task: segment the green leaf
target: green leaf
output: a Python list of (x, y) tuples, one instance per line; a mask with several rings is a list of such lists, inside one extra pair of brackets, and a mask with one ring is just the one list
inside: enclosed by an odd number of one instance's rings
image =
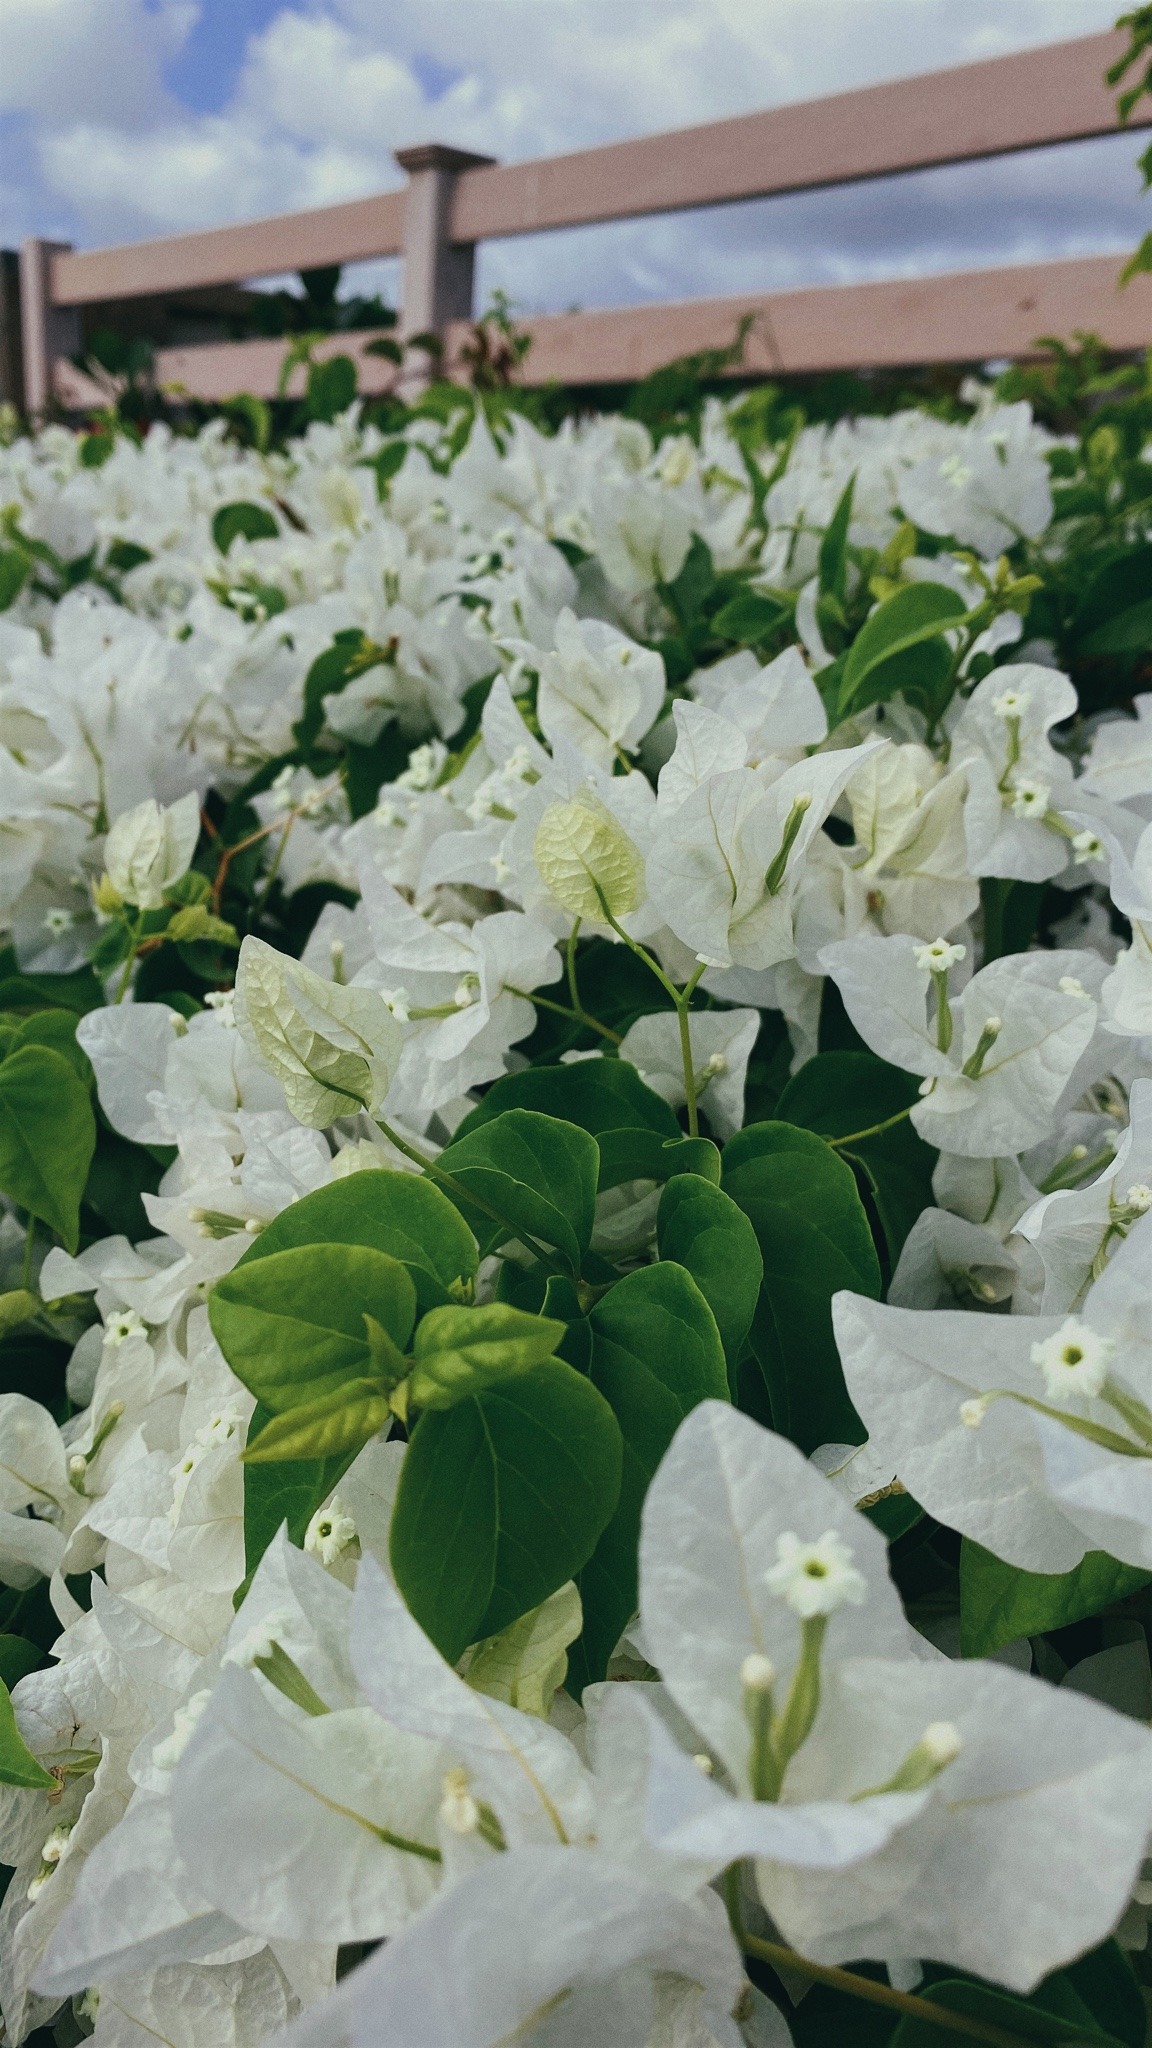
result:
[(660, 1260), (675, 1262), (689, 1273), (713, 1313), (730, 1370), (733, 1374), (755, 1311), (763, 1275), (763, 1263), (754, 1230), (747, 1216), (721, 1189), (695, 1174), (681, 1174), (668, 1181), (663, 1192), (656, 1220)]
[(524, 1109), (511, 1109), (456, 1139), (441, 1153), (437, 1166), (463, 1190), (458, 1205), (478, 1240), (482, 1256), (515, 1238), (540, 1240), (558, 1250), (575, 1272), (589, 1243), (593, 1225), (599, 1163), (597, 1143), (588, 1133), (568, 1121)]
[(1034, 1574), (1009, 1565), (967, 1537), (962, 1541), (960, 1561), (960, 1621), (961, 1651), (964, 1656), (985, 1656), (1017, 1638), (1040, 1635), (1089, 1617), (1134, 1593), (1152, 1580), (1152, 1574), (1121, 1563), (1102, 1551), (1089, 1552), (1073, 1571), (1057, 1574)]
[(1090, 658), (1110, 655), (1139, 654), (1152, 648), (1152, 598), (1147, 598), (1121, 612), (1091, 633), (1081, 642), (1079, 650), (1081, 656)]
[[(333, 1491), (357, 1452), (350, 1450), (332, 1458), (244, 1465), (244, 1492), (245, 1580), (233, 1602), (238, 1608), (260, 1561), (279, 1528), (286, 1523), (289, 1540), (300, 1548), (312, 1516)], [(249, 1425), (246, 1444), (251, 1448), (271, 1419), (270, 1411), (258, 1403)]]
[(787, 614), (787, 608), (768, 594), (750, 589), (739, 593), (722, 606), (712, 619), (712, 629), (718, 637), (754, 647), (770, 638)]
[(252, 541), (267, 538), (278, 538), (280, 530), (278, 523), (268, 508), (251, 502), (235, 501), (219, 508), (212, 519), (212, 539), (220, 554), (227, 555), (237, 536)]
[(818, 585), (821, 595), (830, 596), (842, 602), (846, 594), (848, 533), (852, 514), (856, 477), (854, 473), (842, 493), (828, 526), (821, 540), (818, 559)]
[(426, 1412), (416, 1427), (403, 1465), (390, 1535), (390, 1556), (398, 1585), (413, 1615), (448, 1660), (454, 1663), (468, 1645), (509, 1627), (581, 1571), (615, 1509), (620, 1489), (622, 1446), (619, 1428), (608, 1404), (588, 1380), (560, 1361), (550, 1361), (443, 1412)]
[[(937, 681), (931, 674), (931, 657), (924, 654), (925, 648), (967, 615), (963, 599), (943, 584), (932, 582), (906, 584), (880, 603), (867, 619), (846, 656), (841, 675), (838, 710), (840, 718), (916, 685), (918, 673), (923, 685)], [(914, 650), (919, 651), (910, 663), (900, 659)]]
[(361, 1245), (388, 1254), (406, 1267), (415, 1287), (418, 1312), (425, 1312), (472, 1288), (479, 1259), (475, 1239), (457, 1209), (430, 1180), (400, 1171), (368, 1169), (326, 1186), (289, 1205), (255, 1240), (236, 1270), (280, 1252), (311, 1244)]
[(351, 1379), (314, 1400), (305, 1402), (271, 1418), (242, 1456), (246, 1467), (278, 1461), (334, 1460), (355, 1454), (387, 1425), (392, 1413), (387, 1392), (376, 1379)]
[(386, 649), (378, 646), (359, 628), (348, 628), (336, 633), (331, 646), (324, 650), (312, 663), (305, 679), (302, 717), (293, 725), (293, 735), (301, 749), (307, 753), (313, 746), (324, 724), (323, 701), (325, 697), (340, 693), (354, 678), (387, 661), (389, 657)]
[(19, 1635), (0, 1632), (0, 1681), (9, 1692), (25, 1676), (38, 1667), (43, 1661), (43, 1654), (38, 1646)]
[(357, 375), (355, 363), (348, 355), (339, 354), (312, 365), (308, 374), (306, 400), (307, 415), (311, 420), (330, 423), (353, 404), (357, 394)]
[(751, 1219), (764, 1261), (764, 1281), (750, 1336), (769, 1391), (774, 1427), (808, 1454), (824, 1442), (858, 1442), (864, 1433), (847, 1394), (831, 1325), (831, 1297), (843, 1287), (876, 1299), (880, 1293), (880, 1271), (866, 1215), (850, 1168), (817, 1136), (779, 1121), (749, 1126), (725, 1146), (723, 1188)]
[(457, 1128), (456, 1143), (511, 1108), (538, 1111), (576, 1125), (596, 1139), (600, 1155), (598, 1187), (601, 1192), (633, 1179), (662, 1179), (682, 1170), (678, 1163), (670, 1167), (664, 1144), (681, 1140), (683, 1134), (673, 1110), (642, 1081), (634, 1065), (620, 1059), (599, 1059), (525, 1070), (498, 1080)]
[(627, 1274), (593, 1309), (591, 1379), (616, 1414), (624, 1444), (619, 1504), (578, 1580), (584, 1609), (584, 1632), (571, 1660), (573, 1690), (603, 1677), (612, 1651), (637, 1605), (637, 1554), (641, 1513), (648, 1485), (682, 1419), (704, 1398), (728, 1400), (728, 1378), (719, 1332), (704, 1295), (684, 1268), (668, 1260)]
[(0, 552), (0, 612), (7, 610), (15, 600), (28, 576), (31, 568), (30, 559), (21, 551), (11, 548), (2, 548)]
[(55, 1230), (71, 1253), (76, 1251), (79, 1239), (79, 1207), (96, 1143), (96, 1127), (88, 1090), (69, 1061), (54, 1049), (23, 1045), (0, 1064), (0, 1188), (12, 1201)]
[[(1042, 2043), (1089, 2043), (1094, 2048), (1121, 2048), (1121, 2044), (1097, 2027), (1089, 2010), (1064, 1978), (1051, 1978), (1027, 2001), (1000, 1990), (963, 1979), (941, 1979), (917, 1994), (934, 2003), (1017, 2037), (1021, 2041)], [(958, 2040), (963, 2037), (944, 2031), (930, 2021), (905, 2016), (892, 2034), (889, 2048), (940, 2048), (943, 2041)]]
[(379, 1374), (379, 1351), (371, 1326), (378, 1325), (391, 1345), (403, 1350), (412, 1331), (416, 1306), (415, 1288), (403, 1264), (381, 1252), (357, 1245), (333, 1244), (281, 1251), (252, 1264), (242, 1262), (215, 1284), (208, 1301), (210, 1324), (233, 1372), (276, 1415), (358, 1380)]
[[(1115, 1939), (1109, 1939), (1099, 1947), (1069, 1964), (1059, 1973), (1089, 2010), (1099, 2028), (1114, 2036), (1128, 2048), (1145, 2048), (1147, 2033), (1147, 2014), (1139, 1984), (1128, 1956)], [(1047, 1990), (1047, 1984), (1040, 1986), (1041, 1994)]]
[(91, 1087), (93, 1077), (90, 1062), (76, 1041), (77, 1011), (53, 1007), (39, 1010), (25, 1018), (10, 1013), (1, 1020), (14, 1026), (14, 1034), (9, 1050), (14, 1051), (22, 1045), (40, 1045), (57, 1052), (68, 1061), (87, 1089)]
[(0, 1784), (52, 1791), (57, 1790), (57, 1781), (38, 1761), (23, 1741), (18, 1729), (7, 1685), (0, 1681)]
[[(898, 1116), (918, 1101), (918, 1079), (866, 1052), (832, 1051), (821, 1053), (805, 1063), (785, 1087), (776, 1106), (777, 1120), (840, 1139)], [(872, 1190), (890, 1261), (894, 1267), (908, 1233), (922, 1210), (933, 1203), (931, 1179), (937, 1156), (906, 1120), (839, 1151), (842, 1158), (859, 1166)]]
[(100, 982), (89, 966), (68, 974), (22, 974), (17, 971), (11, 950), (7, 949), (2, 958), (7, 971), (0, 983), (0, 1009), (28, 1012), (58, 1007), (74, 1010), (79, 1015), (103, 1005), (104, 995)]
[(565, 1334), (566, 1323), (524, 1312), (508, 1304), (496, 1301), (477, 1307), (444, 1307), (432, 1310), (418, 1325), (413, 1346), (414, 1365), (408, 1383), (409, 1402), (421, 1409), (447, 1409), (500, 1380), (525, 1371), (551, 1357)]

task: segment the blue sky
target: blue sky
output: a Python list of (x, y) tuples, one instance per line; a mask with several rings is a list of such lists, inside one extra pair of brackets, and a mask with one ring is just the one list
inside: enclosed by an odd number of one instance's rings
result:
[[(512, 160), (720, 117), (1108, 27), (1113, 0), (0, 0), (0, 223), (6, 247), (34, 232), (95, 246), (357, 196), (397, 183), (393, 148), (438, 138)], [(1152, 221), (1133, 166), (1139, 142), (1125, 138), (830, 192), (492, 246), (481, 253), (481, 293), (501, 283), (525, 310), (734, 291), (1129, 248)], [(395, 290), (394, 266), (379, 265), (363, 278)]]

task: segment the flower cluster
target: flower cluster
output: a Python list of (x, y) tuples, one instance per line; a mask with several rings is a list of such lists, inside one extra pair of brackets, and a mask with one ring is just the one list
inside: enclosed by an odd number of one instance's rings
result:
[(948, 2021), (1032, 2039), (1041, 2009), (1113, 2038), (1151, 1975), (1145, 1871), (1152, 1807), (1152, 705), (1141, 691), (1151, 451), (1048, 433), (1026, 405), (973, 386), (951, 420), (918, 411), (757, 436), (749, 401), (708, 400), (682, 433), (611, 415), (545, 432), (514, 411), (428, 402), (387, 433), (353, 408), (273, 450), (242, 446), (227, 424), (90, 438), (58, 426), (0, 449), (0, 1195), (0, 1857), (12, 1870), (0, 1912), (3, 2037), (251, 2048), (284, 2032), (296, 2048), (787, 2047), (810, 1995), (846, 2044)]

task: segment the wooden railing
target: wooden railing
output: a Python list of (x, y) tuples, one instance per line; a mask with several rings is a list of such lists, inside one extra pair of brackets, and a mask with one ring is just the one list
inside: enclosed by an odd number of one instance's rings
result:
[[(396, 152), (406, 187), (343, 205), (149, 242), (83, 252), (44, 241), (26, 242), (19, 259), (24, 403), (35, 414), (55, 399), (83, 404), (92, 394), (67, 360), (79, 345), (80, 309), (175, 297), (279, 272), (385, 256), (403, 257), (402, 333), (436, 333), (456, 360), (471, 318), (475, 248), (481, 241), (803, 191), (1106, 135), (1117, 130), (1115, 102), (1102, 77), (1124, 43), (1110, 32), (675, 132), (511, 166), (432, 143)], [(1123, 294), (1116, 289), (1118, 259), (1107, 255), (930, 277), (539, 317), (526, 322), (534, 343), (520, 374), (525, 382), (614, 382), (638, 377), (677, 354), (725, 345), (743, 314), (754, 315), (745, 361), (748, 370), (782, 372), (1024, 356), (1041, 335), (1091, 329), (1118, 351), (1152, 343), (1152, 281), (1140, 277)], [(275, 391), (285, 344), (249, 341), (160, 349), (157, 376), (204, 398)], [(383, 389), (395, 372), (382, 358), (362, 354), (370, 334), (331, 336), (318, 353), (344, 351), (360, 359), (362, 390)], [(1152, 126), (1152, 111), (1132, 124)]]

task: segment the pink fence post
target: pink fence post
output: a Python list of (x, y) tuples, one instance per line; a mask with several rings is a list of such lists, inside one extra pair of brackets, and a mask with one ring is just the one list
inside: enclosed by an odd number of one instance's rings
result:
[[(443, 339), (448, 322), (472, 317), (475, 243), (450, 240), (450, 217), (455, 183), (461, 172), (493, 163), (493, 158), (435, 143), (399, 149), (394, 157), (409, 179), (405, 199), (401, 337), (431, 334)], [(410, 392), (427, 382), (427, 370), (406, 374), (405, 387)]]
[(33, 238), (23, 241), (20, 253), (20, 287), (22, 346), (25, 408), (30, 417), (44, 414), (54, 398), (54, 364), (57, 358), (78, 352), (81, 340), (80, 315), (76, 309), (55, 306), (52, 291), (52, 263), (55, 256), (71, 251), (72, 244)]

